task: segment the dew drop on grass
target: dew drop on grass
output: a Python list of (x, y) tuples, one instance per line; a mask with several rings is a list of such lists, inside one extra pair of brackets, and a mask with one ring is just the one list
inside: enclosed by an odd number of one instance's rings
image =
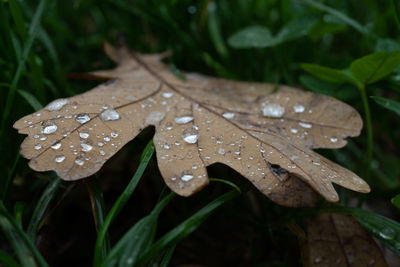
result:
[(90, 121), (90, 117), (89, 115), (85, 113), (80, 113), (82, 114), (78, 114), (75, 119), (78, 123), (83, 124), (89, 121)]
[(104, 111), (100, 114), (101, 119), (104, 121), (112, 121), (119, 120), (120, 118), (120, 116), (118, 112), (112, 109), (108, 109)]
[(66, 157), (63, 155), (57, 155), (55, 158), (55, 162), (60, 163), (64, 161)]
[(181, 117), (175, 117), (174, 120), (177, 124), (185, 124), (190, 122), (193, 121), (194, 118), (191, 116), (183, 116)]
[(285, 112), (285, 108), (279, 104), (277, 103), (263, 103), (262, 108), (262, 115), (266, 117), (279, 118), (283, 116)]
[(394, 239), (396, 236), (396, 231), (393, 229), (388, 227), (383, 229), (379, 232), (379, 236), (383, 238), (383, 239), (390, 240)]
[(70, 102), (66, 99), (58, 99), (56, 100), (55, 100), (46, 106), (46, 109), (49, 111), (58, 111), (62, 109), (65, 105), (69, 103)]
[(49, 124), (51, 125), (44, 126), (41, 128), (41, 132), (44, 134), (49, 135), (47, 134), (52, 134), (57, 131), (57, 127), (58, 129), (57, 125), (53, 124)]

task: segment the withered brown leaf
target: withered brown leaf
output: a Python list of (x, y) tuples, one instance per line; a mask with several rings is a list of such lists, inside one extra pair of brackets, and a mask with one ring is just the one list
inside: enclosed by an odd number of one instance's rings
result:
[[(21, 145), (21, 154), (30, 160), (29, 166), (38, 171), (54, 170), (64, 180), (76, 180), (96, 173), (106, 161), (147, 126), (154, 125), (156, 129), (154, 139), (159, 169), (167, 185), (178, 194), (188, 196), (199, 190), (208, 183), (206, 167), (217, 162), (224, 163), (246, 177), (261, 191), (268, 196), (282, 199), (282, 194), (285, 183), (292, 184), (307, 184), (329, 201), (338, 201), (338, 196), (332, 183), (364, 193), (369, 192), (369, 187), (365, 182), (350, 171), (313, 152), (312, 148), (340, 148), (346, 144), (345, 137), (359, 135), (362, 125), (361, 116), (351, 107), (330, 97), (303, 91), (285, 86), (276, 87), (271, 84), (243, 82), (214, 78), (196, 74), (186, 74), (186, 79), (182, 80), (173, 75), (161, 61), (162, 55), (145, 55), (131, 52), (126, 48), (116, 49), (106, 44), (106, 52), (118, 65), (115, 69), (93, 72), (92, 75), (110, 80), (83, 94), (53, 101), (43, 109), (17, 121), (14, 126), (20, 133), (29, 135)], [(289, 192), (284, 199), (291, 198)], [(299, 182), (292, 181), (299, 178)]]
[(308, 239), (307, 243), (310, 263), (304, 266), (361, 266), (367, 266), (384, 267), (388, 266), (378, 246), (374, 240), (364, 228), (352, 216), (340, 214), (320, 214), (314, 218), (308, 223), (307, 230), (307, 235)]

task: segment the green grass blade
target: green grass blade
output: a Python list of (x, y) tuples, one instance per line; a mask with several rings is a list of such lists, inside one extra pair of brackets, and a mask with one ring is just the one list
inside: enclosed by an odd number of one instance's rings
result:
[(236, 190), (239, 192), (237, 193), (241, 193), (241, 189), (235, 184), (229, 181), (224, 179), (214, 178), (209, 178), (209, 181), (213, 182), (211, 181), (220, 182), (226, 184), (232, 187)]
[(391, 201), (393, 205), (394, 205), (398, 208), (400, 209), (400, 194), (396, 195), (394, 198), (393, 197)]
[(177, 246), (172, 246), (168, 248), (167, 248), (165, 253), (159, 265), (157, 266), (162, 267), (167, 267), (170, 261), (175, 250), (175, 247)]
[(7, 121), (14, 102), (15, 93), (26, 61), (30, 52), (34, 41), (36, 37), (38, 32), (39, 26), (46, 4), (47, 0), (41, 0), (39, 3), (29, 29), (29, 36), (26, 42), (25, 41), (23, 52), (21, 58), (19, 58), (18, 65), (11, 84), (6, 100), (6, 104), (2, 115), (2, 119), (0, 127), (0, 137), (3, 137), (4, 132)]
[(210, 34), (210, 36), (216, 50), (222, 58), (226, 59), (229, 55), (228, 56), (228, 51), (224, 42), (224, 39), (222, 35), (221, 28), (218, 16), (217, 15), (216, 8), (217, 8), (215, 3), (212, 2), (207, 6), (208, 10), (208, 27)]
[(13, 165), (3, 185), (3, 189), (1, 193), (1, 200), (5, 202), (8, 200), (10, 184), (11, 184), (13, 179), (15, 176), (17, 169), (18, 164), (20, 159), (20, 153), (17, 153), (16, 157), (13, 163)]
[(391, 99), (375, 96), (371, 96), (372, 99), (378, 104), (385, 108), (394, 112), (398, 115), (400, 116), (400, 102), (395, 101)]
[(14, 22), (15, 23), (17, 32), (22, 40), (24, 41), (27, 39), (28, 35), (28, 33), (25, 27), (25, 24), (23, 16), (19, 5), (16, 0), (9, 0), (8, 2), (9, 6)]
[(152, 239), (151, 236), (152, 236), (156, 226), (159, 214), (170, 201), (174, 195), (174, 193), (170, 193), (161, 201), (160, 201), (149, 215), (143, 218), (132, 227), (120, 240), (114, 247), (108, 256), (103, 262), (103, 266), (110, 266), (114, 264), (119, 260), (119, 266), (134, 266), (140, 254), (145, 248), (148, 241)]
[(23, 90), (17, 90), (17, 91), (30, 105), (35, 111), (39, 110), (43, 108), (42, 104), (39, 102), (35, 96), (28, 92)]
[(19, 264), (10, 256), (2, 250), (0, 250), (0, 265), (3, 264), (3, 266), (14, 267), (19, 267)]
[[(104, 200), (103, 195), (99, 187), (97, 179), (93, 179), (93, 183), (90, 181), (85, 181), (88, 189), (94, 218), (97, 233), (99, 232), (104, 223), (105, 213)], [(108, 253), (110, 249), (110, 242), (108, 234), (107, 233), (104, 239), (104, 245), (102, 249), (102, 257), (105, 258)]]
[(54, 197), (62, 181), (59, 177), (57, 177), (51, 181), (47, 187), (43, 192), (41, 197), (35, 207), (35, 209), (32, 216), (28, 226), (27, 233), (31, 240), (35, 240), (35, 238), (38, 228), (39, 230), (40, 223), (51, 201)]
[(366, 29), (366, 28), (356, 21), (345, 14), (335, 9), (313, 0), (302, 0), (302, 2), (317, 9), (321, 11), (323, 11), (341, 20), (358, 31), (363, 34), (371, 37), (376, 38), (375, 34)]
[(162, 237), (153, 245), (139, 258), (138, 263), (140, 265), (145, 263), (158, 254), (169, 247), (174, 245), (197, 229), (201, 224), (212, 212), (223, 204), (235, 197), (239, 195), (239, 194), (236, 190), (232, 190), (214, 200), (187, 219)]
[[(48, 265), (40, 253), (34, 245), (27, 235), (17, 223), (15, 220), (9, 213), (5, 207), (2, 201), (0, 201), (0, 211), (1, 227), (3, 227), (4, 232), (8, 233), (12, 231), (15, 231), (18, 237), (22, 240), (24, 244), (35, 257), (37, 261), (40, 266), (45, 266), (47, 267)], [(4, 229), (4, 227), (8, 227), (8, 229)]]
[(94, 265), (99, 266), (102, 260), (101, 255), (102, 248), (104, 245), (104, 239), (107, 233), (108, 229), (112, 222), (122, 209), (126, 203), (129, 199), (137, 185), (145, 170), (154, 152), (154, 146), (152, 141), (150, 141), (145, 148), (142, 154), (140, 163), (136, 172), (132, 178), (128, 185), (112, 207), (105, 220), (103, 225), (98, 234), (95, 246), (94, 259)]

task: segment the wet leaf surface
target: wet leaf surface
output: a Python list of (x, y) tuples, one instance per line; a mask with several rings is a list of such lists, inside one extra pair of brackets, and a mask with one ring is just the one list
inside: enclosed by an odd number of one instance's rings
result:
[(110, 80), (85, 93), (69, 98), (55, 100), (42, 109), (17, 121), (14, 126), (20, 133), (29, 135), (21, 145), (21, 154), (29, 159), (31, 168), (38, 171), (54, 170), (63, 180), (75, 180), (90, 176), (99, 170), (104, 163), (147, 126), (155, 126), (154, 142), (159, 169), (167, 185), (174, 191), (183, 196), (189, 196), (208, 184), (207, 166), (217, 162), (225, 164), (249, 179), (257, 188), (276, 202), (291, 206), (304, 202), (310, 202), (311, 196), (301, 196), (314, 190), (330, 201), (338, 201), (338, 196), (332, 183), (364, 193), (369, 192), (369, 186), (352, 172), (313, 152), (312, 148), (339, 148), (344, 146), (346, 137), (359, 135), (362, 125), (361, 117), (352, 107), (332, 98), (284, 86), (276, 87), (270, 84), (243, 82), (214, 78), (196, 74), (185, 74), (185, 81), (173, 75), (161, 61), (163, 55), (146, 55), (130, 52), (126, 48), (116, 49), (106, 44), (106, 52), (118, 65), (115, 69), (92, 72), (93, 76)]
[(384, 267), (388, 266), (384, 259), (382, 254), (377, 244), (369, 234), (352, 216), (339, 214), (321, 214), (312, 219), (308, 224), (307, 228), (309, 256), (310, 262), (309, 266), (367, 266)]

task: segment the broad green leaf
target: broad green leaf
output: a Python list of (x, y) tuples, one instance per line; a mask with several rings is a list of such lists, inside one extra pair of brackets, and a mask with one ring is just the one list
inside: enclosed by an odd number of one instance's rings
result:
[(263, 48), (273, 46), (275, 41), (268, 28), (261, 26), (255, 25), (257, 26), (251, 26), (241, 30), (230, 37), (228, 41), (229, 45), (235, 48)]
[(391, 201), (393, 205), (394, 205), (398, 208), (400, 209), (400, 194), (396, 195), (394, 198), (393, 197)]
[(342, 84), (343, 83), (351, 83), (356, 84), (356, 82), (351, 76), (344, 72), (344, 71), (332, 68), (322, 66), (314, 64), (300, 64), (303, 69), (316, 77), (329, 82)]
[(383, 107), (390, 110), (395, 112), (396, 114), (400, 116), (400, 102), (395, 101), (390, 99), (376, 96), (372, 96), (371, 98), (375, 100), (374, 101)]
[(386, 76), (395, 70), (400, 64), (400, 51), (386, 52), (380, 51), (382, 52), (376, 52), (356, 60), (351, 63), (350, 68), (350, 73), (361, 83), (365, 85), (373, 83), (378, 81)]
[(317, 19), (313, 17), (305, 17), (301, 18), (295, 19), (292, 20), (283, 27), (278, 33), (274, 39), (275, 43), (275, 45), (292, 40), (299, 38), (308, 34), (309, 31), (314, 27), (317, 22)]

